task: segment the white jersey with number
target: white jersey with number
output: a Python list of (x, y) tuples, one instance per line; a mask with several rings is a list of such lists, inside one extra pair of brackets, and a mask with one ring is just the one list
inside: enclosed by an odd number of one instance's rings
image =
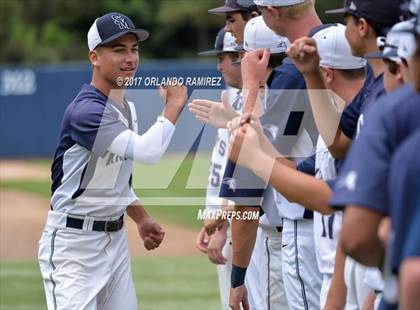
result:
[[(209, 173), (206, 197), (206, 208), (211, 211), (219, 209), (222, 203), (223, 198), (219, 198), (220, 186), (227, 161), (229, 141), (229, 133), (227, 129), (219, 128), (217, 132), (216, 141), (212, 151), (211, 162)], [(233, 88), (227, 89), (228, 99), (234, 109), (240, 114), (242, 110), (242, 96), (240, 90)]]
[[(338, 211), (331, 215), (323, 215), (318, 212), (314, 212), (314, 235), (318, 267), (321, 273), (331, 275), (333, 272), (337, 245), (342, 225), (342, 212)], [(316, 178), (325, 180), (333, 179), (336, 175), (335, 160), (328, 150), (323, 139), (319, 137), (317, 145), (317, 149), (315, 163)]]

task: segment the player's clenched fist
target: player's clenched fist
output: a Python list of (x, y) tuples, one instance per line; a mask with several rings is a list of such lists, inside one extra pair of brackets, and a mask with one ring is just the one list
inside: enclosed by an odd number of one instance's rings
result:
[(298, 69), (302, 74), (309, 74), (318, 70), (319, 70), (319, 66), (320, 58), (318, 53), (315, 39), (306, 37), (296, 40), (290, 47), (287, 52), (288, 56), (293, 59), (293, 61)]
[(166, 85), (161, 87), (165, 94), (165, 99), (166, 105), (172, 105), (177, 106), (181, 108), (184, 106), (187, 100), (188, 94), (188, 90), (186, 86), (180, 85)]
[(161, 96), (165, 103), (165, 109), (163, 115), (174, 124), (175, 124), (183, 108), (187, 101), (188, 95), (188, 90), (186, 86), (180, 85), (167, 85), (159, 87), (159, 91)]
[(263, 80), (268, 64), (270, 56), (270, 52), (269, 49), (260, 49), (250, 52), (246, 53), (244, 57), (241, 62), (241, 69), (243, 81), (244, 89), (248, 89), (254, 85), (259, 85)]
[(161, 226), (150, 217), (146, 217), (140, 221), (137, 225), (138, 231), (140, 236), (143, 240), (144, 246), (147, 250), (152, 250), (156, 248), (160, 245), (163, 240), (165, 233)]

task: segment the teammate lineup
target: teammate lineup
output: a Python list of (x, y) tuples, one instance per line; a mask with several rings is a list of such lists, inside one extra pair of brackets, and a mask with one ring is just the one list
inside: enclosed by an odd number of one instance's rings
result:
[[(132, 188), (133, 162), (137, 161), (151, 165), (157, 163), (167, 149), (184, 106), (201, 122), (218, 129), (211, 158), (203, 226), (196, 238), (196, 245), (217, 267), (221, 309), (328, 309), (420, 309), (420, 113), (420, 0), (345, 0), (343, 8), (333, 8), (325, 13), (342, 15), (343, 24), (323, 24), (315, 9), (315, 0), (226, 0), (222, 6), (207, 11), (226, 19), (217, 35), (214, 49), (199, 53), (200, 56), (215, 56), (226, 86), (219, 102), (196, 98), (187, 104), (187, 88), (179, 83), (161, 85), (159, 90), (165, 106), (155, 123), (143, 134), (139, 134), (135, 105), (125, 95), (123, 82), (133, 79), (139, 64), (139, 44), (150, 36), (146, 30), (136, 28), (128, 16), (114, 12), (96, 18), (88, 32), (87, 40), (92, 71), (92, 83), (84, 85), (65, 111), (52, 167), (51, 209), (39, 245), (39, 259), (48, 309), (139, 309), (133, 281), (124, 223), (128, 215), (136, 224), (146, 250), (158, 249), (166, 232), (146, 211)], [(244, 217), (240, 214), (260, 214)]]

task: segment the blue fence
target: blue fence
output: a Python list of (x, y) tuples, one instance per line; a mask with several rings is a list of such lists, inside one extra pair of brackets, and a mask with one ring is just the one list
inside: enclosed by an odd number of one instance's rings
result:
[[(87, 64), (66, 64), (66, 65), (23, 67), (0, 67), (0, 158), (45, 157), (53, 155), (58, 141), (58, 137), (62, 116), (66, 107), (72, 100), (78, 92), (83, 83), (89, 83), (91, 78), (91, 67)], [(224, 87), (220, 74), (216, 69), (216, 62), (173, 61), (141, 63), (136, 82), (132, 81), (136, 89), (150, 89), (146, 91), (129, 91), (130, 98), (135, 102), (140, 123), (140, 133), (153, 123), (163, 106), (156, 98), (156, 85), (166, 79), (175, 77), (183, 79), (184, 83), (189, 81), (191, 97), (204, 97), (216, 100), (220, 96), (220, 92)], [(191, 145), (203, 126), (185, 109), (177, 126), (177, 130), (169, 149), (173, 152), (183, 152)], [(206, 128), (200, 148), (204, 150), (208, 150), (213, 146), (215, 129)], [(203, 80), (206, 85), (200, 86)]]

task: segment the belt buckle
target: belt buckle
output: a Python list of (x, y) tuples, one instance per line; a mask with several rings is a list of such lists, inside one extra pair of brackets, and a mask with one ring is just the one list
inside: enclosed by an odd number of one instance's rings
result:
[(104, 231), (107, 232), (113, 232), (117, 231), (121, 228), (120, 221), (121, 220), (117, 220), (113, 221), (106, 221), (105, 224)]
[(112, 221), (106, 221), (105, 224), (104, 231), (107, 232), (111, 232), (115, 231), (115, 229), (114, 222)]

